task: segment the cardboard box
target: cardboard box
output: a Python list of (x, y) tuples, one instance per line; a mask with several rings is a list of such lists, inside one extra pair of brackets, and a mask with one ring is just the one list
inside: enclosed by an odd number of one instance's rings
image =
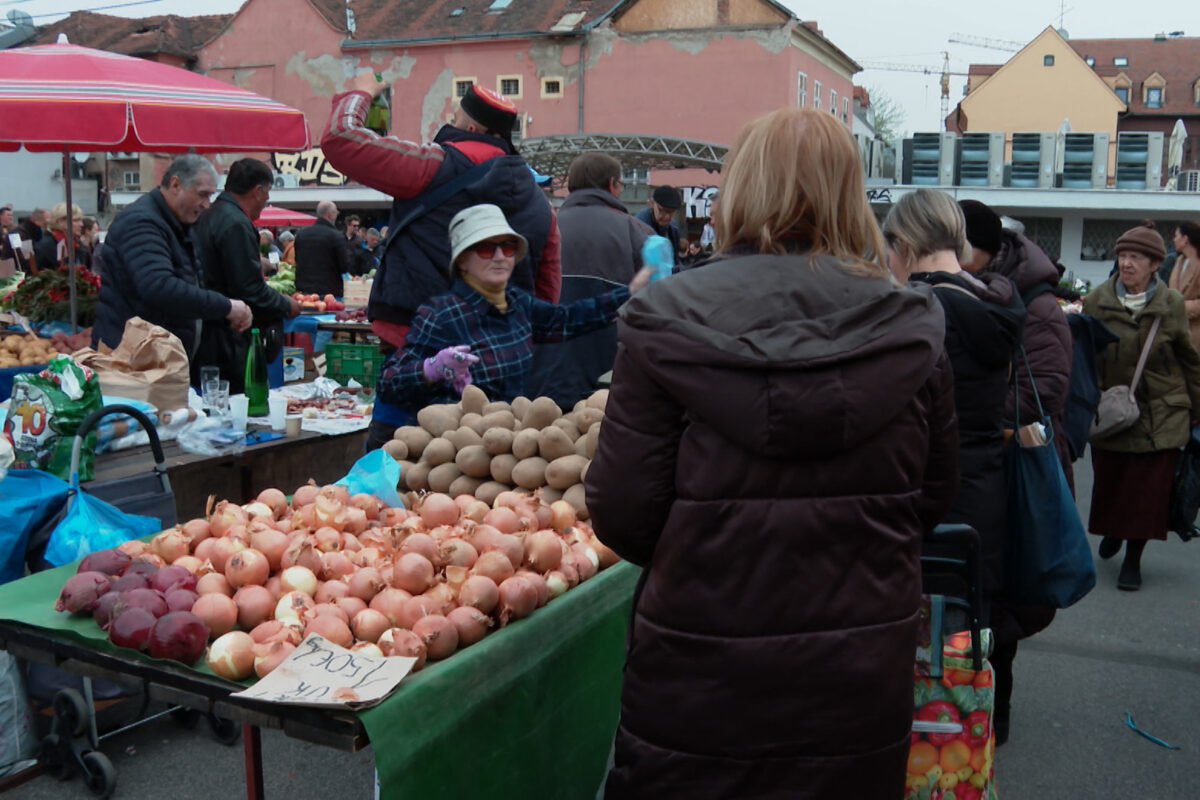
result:
[(347, 309), (367, 307), (374, 279), (350, 278), (344, 280), (343, 301)]
[(297, 347), (284, 347), (282, 351), (284, 382), (302, 381), (305, 376), (305, 353), (303, 348)]

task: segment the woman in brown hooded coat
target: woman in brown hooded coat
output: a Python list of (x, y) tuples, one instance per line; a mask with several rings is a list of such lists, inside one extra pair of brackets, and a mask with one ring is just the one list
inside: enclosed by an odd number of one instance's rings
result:
[(719, 259), (650, 285), (624, 307), (619, 325), (620, 343), (603, 430), (585, 485), (596, 533), (626, 559), (646, 567), (634, 599), (614, 767), (607, 780), (607, 798), (902, 797), (912, 718), (912, 666), (921, 588), (919, 560), (921, 533), (944, 516), (957, 481), (957, 435), (950, 367), (943, 348), (944, 318), (928, 287), (899, 287), (887, 273), (884, 244), (866, 200), (857, 150), (845, 127), (821, 112), (789, 108), (748, 123), (726, 159), (717, 228)]

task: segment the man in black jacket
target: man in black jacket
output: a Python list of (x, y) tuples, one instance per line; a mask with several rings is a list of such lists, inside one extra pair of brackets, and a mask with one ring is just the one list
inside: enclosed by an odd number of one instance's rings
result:
[(317, 205), (317, 222), (298, 231), (295, 241), (295, 285), (298, 293), (341, 296), (343, 292), (342, 274), (350, 272), (345, 236), (334, 227), (338, 214), (337, 206), (331, 201), (323, 201)]
[(160, 186), (139, 198), (116, 217), (105, 240), (105, 275), (99, 294), (92, 336), (93, 346), (101, 342), (115, 349), (122, 337), (126, 322), (135, 315), (164, 328), (180, 339), (190, 359), (195, 355), (201, 322), (227, 320), (236, 331), (245, 331), (252, 323), (251, 311), (244, 302), (201, 287), (201, 274), (191, 239), (191, 227), (210, 204), (209, 198), (216, 188), (216, 173), (210, 162), (198, 155), (188, 154), (175, 159), (164, 174)]
[[(268, 287), (263, 278), (260, 259), (259, 235), (252, 224), (268, 202), (273, 176), (271, 169), (261, 160), (245, 158), (232, 164), (227, 175), (225, 189), (197, 223), (195, 236), (206, 287), (227, 297), (239, 299), (248, 305), (265, 341), (277, 351), (282, 345), (282, 319), (300, 313), (300, 303)], [(239, 332), (220, 322), (204, 321), (200, 345), (193, 363), (193, 383), (198, 385), (199, 366), (219, 366), (222, 379), (229, 379), (231, 393), (240, 393), (244, 386), (244, 366), (251, 339), (246, 332)]]

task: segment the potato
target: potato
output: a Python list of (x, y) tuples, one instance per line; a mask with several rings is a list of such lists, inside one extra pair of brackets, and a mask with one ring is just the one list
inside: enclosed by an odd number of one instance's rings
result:
[(512, 431), (505, 428), (490, 428), (482, 435), (482, 443), (484, 448), (489, 455), (495, 455), (511, 452), (514, 435)]
[(465, 475), (474, 478), (487, 478), (491, 475), (490, 468), (491, 457), (482, 445), (469, 445), (459, 450), (455, 457), (454, 461), (459, 470)]
[(454, 431), (450, 431), (444, 434), (444, 438), (450, 440), (455, 447), (456, 451), (468, 446), (480, 445), (482, 442), (482, 437), (476, 431), (469, 427), (461, 427)]
[(461, 407), (464, 413), (474, 413), (482, 416), (483, 409), (489, 402), (485, 393), (479, 387), (469, 383), (462, 391), (461, 400)]
[(416, 465), (415, 462), (406, 459), (398, 461), (401, 471), (401, 476), (398, 482), (398, 488), (401, 490), (407, 488), (406, 481), (407, 483), (407, 473), (414, 469)]
[(452, 482), (449, 487), (447, 493), (452, 497), (457, 497), (460, 495), (474, 495), (479, 486), (484, 482), (480, 479), (466, 475), (461, 475)]
[(476, 498), (490, 505), (494, 503), (495, 499), (501, 492), (511, 490), (512, 486), (508, 484), (499, 482), (493, 480), (482, 483), (475, 489), (474, 494)]
[(446, 431), (456, 429), (461, 418), (461, 412), (455, 405), (433, 405), (420, 409), (417, 416), (419, 425), (435, 437), (443, 435)]
[(428, 474), (428, 483), (430, 491), (448, 493), (451, 484), (463, 474), (453, 462), (449, 462), (433, 467)]
[(577, 413), (582, 409), (587, 407), (587, 402), (586, 398), (581, 399), (573, 406), (572, 411), (573, 413)]
[(592, 461), (588, 460), (583, 467), (580, 474), (580, 484), (585, 483), (587, 473)]
[(480, 425), (483, 431), (493, 428), (505, 428), (511, 430), (516, 430), (516, 419), (510, 410), (500, 410), (484, 415), (481, 420)]
[(405, 460), (408, 456), (408, 449), (406, 444), (402, 440), (393, 439), (383, 444), (383, 449), (397, 461)]
[(486, 404), (480, 413), (484, 416), (494, 413), (505, 411), (512, 411), (509, 403), (502, 401), (495, 401)]
[(427, 445), (432, 441), (433, 437), (429, 432), (418, 426), (404, 426), (397, 428), (393, 438), (403, 442), (408, 447), (408, 458), (419, 459)]
[(526, 458), (538, 454), (541, 435), (539, 430), (528, 429), (515, 432), (512, 443), (512, 451), (513, 455), (520, 459)]
[(603, 412), (606, 408), (607, 401), (609, 396), (609, 389), (600, 389), (595, 392), (586, 399), (586, 405), (592, 408), (596, 408)]
[(505, 453), (496, 455), (490, 460), (490, 474), (494, 481), (506, 484), (512, 484), (512, 471), (520, 460), (512, 454)]
[(552, 423), (553, 426), (562, 429), (568, 436), (572, 442), (578, 439), (580, 435), (580, 430), (572, 421), (565, 418), (559, 418)]
[(4, 338), (3, 343), (4, 348), (14, 352), (19, 351), (24, 342), (23, 337), (14, 334)]
[(554, 489), (565, 490), (580, 482), (582, 469), (590, 462), (585, 457), (575, 454), (571, 454), (553, 460), (545, 467), (545, 484)]
[(523, 419), (524, 416), (532, 402), (528, 397), (522, 396), (518, 396), (511, 402), (511, 411), (516, 419)]
[(429, 489), (428, 478), (429, 473), (432, 467), (427, 461), (419, 461), (407, 472), (407, 478), (405, 481), (405, 474), (402, 470), (401, 478), (407, 488), (414, 491), (425, 491)]
[(575, 448), (572, 440), (561, 428), (551, 425), (544, 428), (541, 432), (538, 451), (540, 456), (548, 462), (564, 456), (574, 454)]
[(545, 472), (548, 462), (543, 458), (535, 456), (519, 461), (512, 471), (513, 482), (518, 486), (528, 489), (535, 489), (545, 485)]
[(546, 504), (551, 504), (562, 499), (562, 491), (547, 486), (541, 488), (540, 493), (541, 501)]
[(586, 433), (594, 423), (601, 421), (604, 416), (604, 412), (599, 409), (590, 407), (586, 407), (575, 414), (574, 422), (581, 434)]
[(577, 439), (574, 444), (576, 454), (583, 456), (586, 458), (588, 453), (588, 446), (589, 438), (585, 433)]
[(454, 460), (457, 450), (451, 441), (445, 438), (439, 437), (431, 441), (422, 454), (422, 460), (427, 461), (431, 467), (436, 467)]
[(586, 438), (586, 450), (585, 455), (590, 459), (594, 458), (602, 423), (597, 421), (588, 431)]
[(540, 430), (552, 424), (554, 420), (562, 416), (561, 410), (553, 400), (547, 397), (539, 397), (532, 401), (529, 409), (523, 416), (521, 420), (521, 428), (534, 428)]
[(481, 435), (485, 430), (481, 423), (483, 418), (480, 414), (473, 412), (468, 412), (463, 414), (459, 424), (460, 428), (466, 427), (471, 429)]
[(587, 520), (589, 516), (586, 505), (586, 495), (583, 483), (577, 483), (563, 492), (563, 499), (567, 502), (574, 508), (579, 519), (583, 520)]

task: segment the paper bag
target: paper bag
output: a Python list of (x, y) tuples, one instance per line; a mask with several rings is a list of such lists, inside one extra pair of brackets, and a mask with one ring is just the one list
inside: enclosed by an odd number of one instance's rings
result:
[(130, 398), (147, 402), (160, 410), (186, 408), (190, 378), (188, 357), (180, 339), (163, 328), (152, 324), (139, 317), (133, 317), (126, 324), (122, 338), (117, 347), (110, 351), (101, 343), (99, 351), (88, 349), (77, 352), (74, 357), (78, 363), (87, 365), (97, 373), (104, 394)]

